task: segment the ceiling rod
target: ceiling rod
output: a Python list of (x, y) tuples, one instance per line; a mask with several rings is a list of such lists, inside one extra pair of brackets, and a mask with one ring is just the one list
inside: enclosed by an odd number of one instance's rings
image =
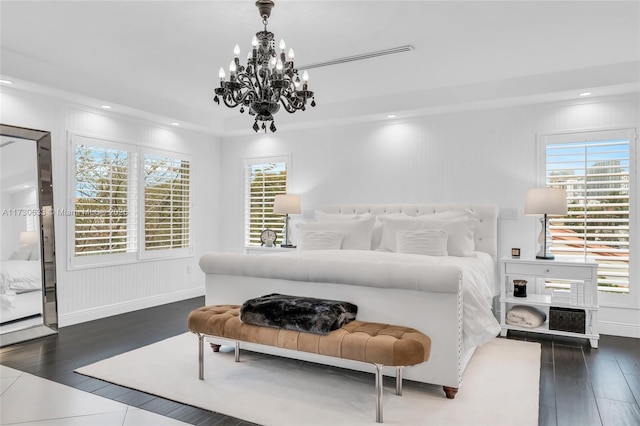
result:
[(297, 69), (301, 70), (305, 70), (344, 63), (348, 62), (355, 61), (377, 57), (387, 55), (399, 53), (408, 52), (414, 50), (414, 48), (411, 44), (397, 47), (378, 51), (377, 51), (345, 57), (318, 63), (309, 64), (309, 65), (298, 66)]

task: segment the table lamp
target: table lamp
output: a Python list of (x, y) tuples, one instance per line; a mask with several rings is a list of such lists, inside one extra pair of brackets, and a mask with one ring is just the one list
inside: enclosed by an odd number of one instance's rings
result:
[(286, 214), (285, 223), (283, 230), (284, 237), (283, 240), (282, 247), (292, 247), (290, 235), (289, 222), (289, 214), (301, 214), (300, 201), (300, 197), (296, 195), (284, 194), (280, 194), (275, 196), (273, 211), (274, 214)]
[(22, 244), (38, 244), (39, 242), (39, 236), (37, 231), (21, 231), (19, 237), (19, 243)]
[(525, 203), (525, 215), (544, 215), (540, 219), (542, 227), (538, 241), (541, 245), (540, 250), (535, 257), (539, 259), (554, 259), (555, 257), (550, 250), (552, 242), (552, 237), (549, 228), (548, 215), (567, 215), (567, 207), (566, 190), (558, 188), (532, 188), (527, 191)]

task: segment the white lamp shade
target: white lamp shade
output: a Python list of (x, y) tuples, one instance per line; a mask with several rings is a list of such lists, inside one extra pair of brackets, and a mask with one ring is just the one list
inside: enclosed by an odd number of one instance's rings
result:
[(20, 244), (35, 244), (39, 242), (39, 238), (38, 233), (37, 231), (22, 231), (24, 232), (20, 232), (19, 241)]
[(530, 215), (544, 214), (551, 215), (567, 215), (567, 209), (566, 190), (558, 188), (532, 188), (527, 191), (525, 203), (525, 214)]
[(301, 214), (300, 201), (300, 197), (296, 195), (284, 194), (280, 194), (275, 196), (274, 204), (273, 213), (278, 214)]

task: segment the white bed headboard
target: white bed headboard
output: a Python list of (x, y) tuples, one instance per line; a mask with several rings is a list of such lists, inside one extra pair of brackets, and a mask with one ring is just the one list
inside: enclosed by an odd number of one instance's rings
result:
[(346, 205), (338, 204), (321, 206), (320, 210), (325, 213), (342, 214), (367, 213), (374, 215), (379, 215), (395, 213), (404, 213), (410, 216), (427, 215), (458, 208), (465, 208), (474, 212), (480, 221), (475, 233), (475, 246), (477, 251), (486, 252), (497, 260), (498, 244), (497, 232), (498, 206), (494, 204), (482, 203), (454, 204), (426, 203), (424, 204), (354, 204)]

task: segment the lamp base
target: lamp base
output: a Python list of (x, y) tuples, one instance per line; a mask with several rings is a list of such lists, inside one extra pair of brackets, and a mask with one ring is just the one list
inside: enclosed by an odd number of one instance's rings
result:
[(551, 253), (547, 253), (549, 254), (538, 254), (536, 255), (536, 259), (542, 259), (551, 260), (555, 259), (555, 256)]
[(538, 241), (540, 244), (540, 249), (536, 255), (536, 259), (542, 259), (551, 260), (556, 259), (554, 255), (550, 250), (552, 243), (552, 236), (549, 229), (549, 224), (546, 213), (544, 217), (540, 218), (541, 225), (541, 229)]

